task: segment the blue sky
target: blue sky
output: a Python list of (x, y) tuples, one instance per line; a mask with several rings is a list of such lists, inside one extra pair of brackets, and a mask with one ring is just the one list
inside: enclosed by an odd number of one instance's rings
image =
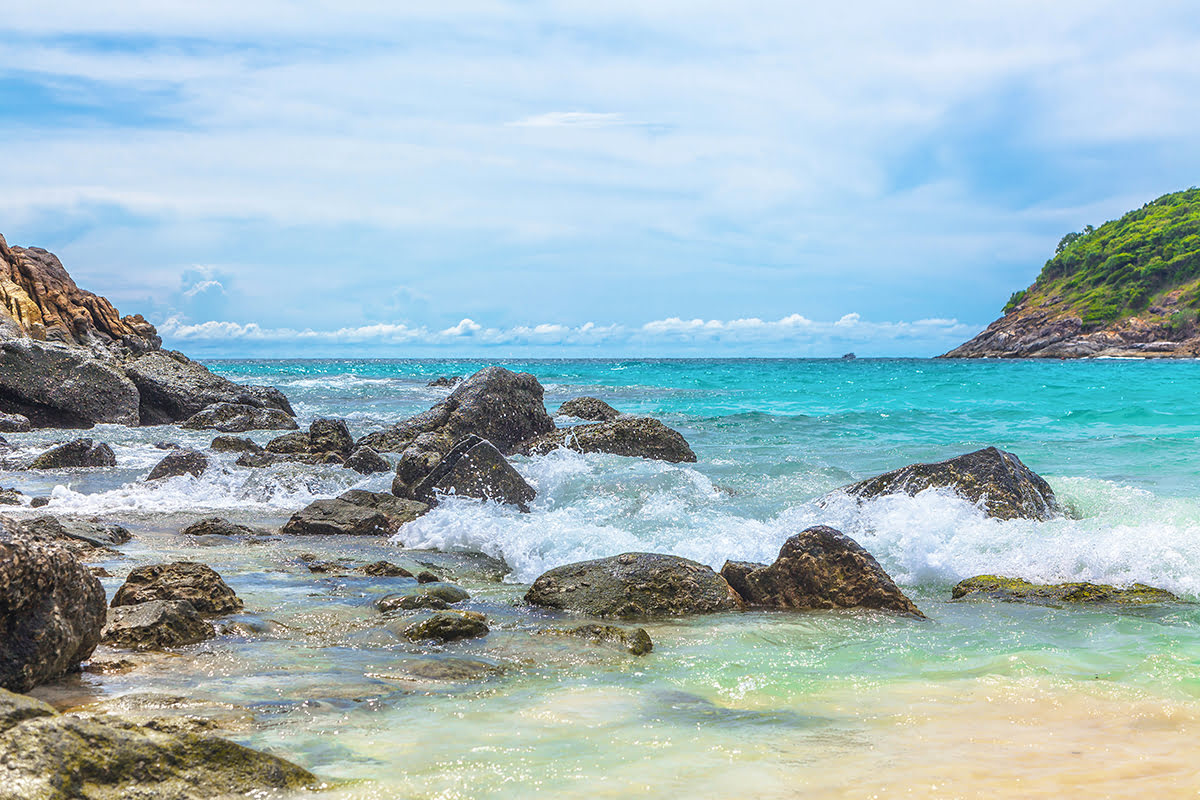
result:
[(0, 21), (0, 162), (7, 180), (0, 198), (0, 230), (11, 244), (44, 246), (60, 256), (79, 284), (158, 324), (168, 344), (198, 355), (546, 356), (659, 355), (934, 355), (968, 338), (997, 316), (1009, 293), (1030, 283), (1063, 233), (1105, 221), (1166, 192), (1200, 184), (1200, 17), (1190, 3), (1041, 2), (965, 3), (628, 2), (294, 3), (274, 0), (103, 4), (9, 0)]

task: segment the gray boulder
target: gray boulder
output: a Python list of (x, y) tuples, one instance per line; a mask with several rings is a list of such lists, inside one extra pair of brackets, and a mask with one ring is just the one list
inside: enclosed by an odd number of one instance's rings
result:
[(209, 458), (202, 453), (192, 450), (177, 450), (164, 457), (151, 471), (145, 480), (150, 481), (187, 474), (194, 476), (202, 475), (209, 465)]
[(20, 414), (14, 414), (0, 413), (0, 432), (8, 433), (15, 432), (26, 432), (31, 430), (31, 424), (28, 418)]
[(243, 386), (211, 373), (208, 369), (175, 351), (151, 350), (124, 363), (125, 374), (135, 385), (139, 394), (141, 424), (164, 424), (185, 420), (213, 404), (226, 403), (264, 408), (277, 408), (292, 417), (293, 412), (286, 398), (278, 390), (271, 387)]
[(262, 408), (244, 404), (226, 403), (215, 403), (190, 416), (179, 425), (185, 429), (198, 430), (215, 430), (225, 433), (238, 433), (253, 430), (297, 430), (298, 425), (292, 416), (282, 410), (275, 408)]
[(98, 423), (137, 425), (139, 421), (139, 392), (134, 383), (115, 365), (100, 358), (91, 350), (67, 344), (14, 338), (0, 342), (0, 394), (5, 412), (21, 414), (37, 427), (89, 428)]
[(541, 455), (562, 447), (585, 453), (598, 452), (624, 456), (661, 460), (673, 463), (693, 463), (698, 460), (683, 435), (652, 418), (634, 417), (621, 417), (613, 421), (587, 424), (556, 430), (524, 444), (520, 451), (533, 455)]
[(239, 612), (243, 607), (243, 603), (215, 570), (206, 565), (193, 562), (175, 562), (171, 563), (140, 566), (130, 572), (124, 584), (118, 589), (111, 602), (112, 607), (141, 604), (157, 600), (186, 600), (202, 615), (219, 616)]
[(385, 516), (394, 530), (429, 511), (429, 505), (425, 503), (398, 497), (390, 494), (357, 489), (353, 489), (340, 494), (337, 499), (379, 512)]
[(512, 453), (518, 444), (554, 430), (554, 425), (543, 404), (543, 389), (534, 376), (527, 373), (514, 373), (501, 367), (492, 366), (481, 370), (460, 383), (449, 396), (424, 413), (384, 430), (364, 436), (358, 443), (380, 452), (402, 452), (422, 433), (434, 433), (446, 442), (444, 449), (467, 436), (475, 435), (488, 440), (504, 454)]
[(18, 506), (23, 504), (22, 499), (23, 493), (13, 488), (0, 488), (0, 505), (11, 505)]
[(0, 691), (0, 800), (189, 800), (276, 795), (282, 791), (293, 792), (318, 782), (311, 773), (278, 757), (252, 750), (225, 739), (156, 722), (142, 725), (107, 716), (59, 713), (45, 703), (23, 696)]
[(210, 449), (215, 452), (224, 452), (253, 453), (262, 452), (264, 448), (249, 438), (222, 435), (214, 438), (210, 445)]
[(210, 517), (193, 522), (181, 531), (184, 535), (191, 536), (255, 537), (267, 535), (266, 531), (235, 523), (219, 517)]
[(569, 416), (582, 420), (602, 422), (616, 420), (621, 413), (602, 400), (592, 397), (580, 397), (568, 400), (560, 405), (557, 414)]
[(387, 516), (377, 510), (338, 498), (315, 500), (300, 511), (296, 512), (280, 530), (280, 534), (295, 535), (363, 535), (378, 536), (392, 534), (395, 529)]
[(582, 613), (597, 617), (636, 618), (667, 617), (737, 610), (743, 605), (725, 579), (706, 566), (678, 556), (643, 553), (627, 553), (617, 556), (572, 564), (553, 569), (538, 577), (525, 595), (526, 601), (534, 605)]
[(78, 558), (85, 559), (92, 556), (112, 553), (111, 547), (129, 542), (132, 537), (127, 529), (118, 525), (75, 518), (44, 515), (21, 521), (20, 526), (25, 534), (41, 542), (70, 551)]
[(115, 455), (110, 446), (102, 442), (95, 442), (90, 438), (81, 438), (65, 444), (54, 447), (36, 457), (30, 464), (30, 469), (95, 468), (116, 466)]
[(749, 607), (806, 610), (863, 607), (924, 616), (871, 555), (854, 541), (840, 532), (827, 526), (815, 526), (791, 537), (783, 544), (776, 562), (769, 566), (748, 565), (744, 562), (727, 562), (721, 573)]
[(98, 643), (105, 618), (105, 593), (100, 583), (79, 561), (66, 551), (35, 540), (13, 523), (0, 520), (0, 688), (24, 692), (77, 669), (80, 663), (89, 657)]
[(389, 462), (368, 446), (362, 446), (355, 449), (345, 461), (344, 466), (361, 474), (373, 474), (391, 471)]
[(215, 637), (213, 625), (206, 621), (191, 603), (185, 600), (155, 600), (133, 604), (125, 604), (109, 609), (101, 640), (106, 645), (114, 647), (139, 650), (153, 650), (180, 647), (198, 643)]
[(988, 515), (996, 518), (1046, 520), (1062, 514), (1053, 491), (1046, 481), (1023, 464), (1017, 456), (992, 446), (941, 462), (913, 464), (846, 487), (844, 492), (863, 500), (889, 494), (913, 495), (928, 488), (950, 488), (969, 501), (982, 505)]
[(536, 492), (491, 443), (476, 436), (469, 436), (456, 444), (420, 482), (410, 488), (395, 480), (392, 491), (398, 495), (403, 494), (420, 501), (435, 504), (439, 495), (452, 495), (515, 505), (523, 511), (528, 511), (528, 504), (536, 497)]

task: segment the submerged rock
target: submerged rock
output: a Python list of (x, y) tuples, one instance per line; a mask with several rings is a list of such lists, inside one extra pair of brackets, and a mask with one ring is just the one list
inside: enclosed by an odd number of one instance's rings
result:
[(0, 688), (25, 691), (76, 670), (81, 662), (87, 659), (98, 644), (105, 617), (105, 593), (99, 581), (74, 557), (64, 550), (35, 540), (20, 527), (6, 520), (0, 520)]
[(961, 581), (952, 590), (952, 599), (995, 599), (1011, 601), (1118, 604), (1141, 604), (1179, 601), (1175, 595), (1167, 591), (1139, 583), (1123, 589), (1108, 585), (1079, 582), (1056, 584), (1036, 584), (1020, 579), (991, 575), (980, 575)]
[(393, 493), (431, 504), (435, 504), (439, 495), (451, 495), (515, 505), (523, 511), (528, 511), (528, 504), (536, 497), (536, 492), (509, 463), (494, 445), (476, 436), (468, 436), (456, 444), (433, 467), (430, 472), (414, 485), (407, 485), (397, 477), (393, 484)]
[(28, 418), (20, 414), (16, 414), (0, 413), (0, 432), (6, 433), (25, 432), (31, 430), (31, 424)]
[(181, 531), (184, 535), (200, 537), (205, 536), (240, 537), (251, 536), (255, 537), (268, 535), (267, 531), (231, 522), (221, 517), (210, 517), (193, 522)]
[(411, 641), (435, 640), (444, 642), (486, 636), (489, 632), (485, 616), (477, 612), (451, 610), (438, 612), (426, 619), (414, 623), (405, 628), (404, 633)]
[(528, 603), (541, 606), (584, 613), (596, 617), (638, 618), (677, 616), (737, 610), (742, 604), (725, 579), (706, 566), (678, 556), (646, 553), (627, 553), (621, 555), (567, 565), (550, 570), (537, 578), (524, 597)]
[(398, 609), (437, 608), (444, 608), (470, 598), (470, 594), (464, 589), (456, 585), (443, 583), (427, 583), (418, 585), (408, 592), (387, 595), (376, 604), (381, 611), (386, 612)]
[(434, 658), (408, 659), (394, 666), (403, 672), (399, 675), (391, 674), (382, 677), (395, 680), (461, 682), (478, 680), (504, 671), (502, 666), (483, 660), (458, 657), (443, 657)]
[(30, 464), (30, 469), (54, 469), (77, 468), (112, 467), (116, 466), (115, 455), (110, 446), (102, 442), (97, 443), (90, 438), (82, 438), (52, 448), (36, 457)]
[(141, 800), (210, 800), (217, 797), (266, 796), (271, 790), (298, 790), (317, 783), (313, 774), (280, 758), (245, 747), (202, 731), (184, 730), (176, 723), (149, 722), (143, 725), (103, 715), (58, 714), (52, 707), (33, 699), (0, 691), (0, 800), (115, 800), (120, 797)]
[(102, 633), (102, 643), (114, 647), (132, 649), (159, 649), (181, 647), (201, 642), (214, 637), (213, 626), (202, 617), (193, 604), (185, 600), (155, 600), (130, 604), (120, 604), (108, 610), (106, 624)]
[(286, 412), (276, 408), (264, 408), (238, 403), (216, 403), (197, 412), (180, 423), (180, 427), (191, 430), (215, 430), (225, 433), (237, 433), (255, 430), (297, 430), (298, 425), (292, 416)]
[(400, 566), (384, 560), (380, 560), (366, 565), (361, 568), (361, 572), (365, 575), (373, 577), (397, 577), (410, 578), (414, 577), (412, 572)]
[(151, 471), (145, 480), (150, 481), (187, 474), (194, 476), (201, 476), (209, 465), (209, 458), (202, 453), (192, 450), (177, 450), (164, 457)]
[(784, 543), (776, 561), (769, 566), (752, 565), (745, 562), (727, 562), (721, 572), (749, 607), (802, 610), (864, 607), (924, 616), (871, 555), (851, 538), (828, 526), (815, 526), (791, 537)]
[(355, 449), (345, 461), (344, 466), (361, 474), (373, 474), (391, 471), (390, 463), (370, 447), (362, 446)]
[(596, 644), (615, 645), (634, 655), (646, 655), (652, 651), (653, 645), (649, 635), (642, 627), (631, 630), (611, 625), (606, 625), (591, 623), (568, 628), (550, 628), (539, 630), (538, 634), (549, 635), (568, 636), (587, 640)]
[(569, 416), (584, 420), (602, 422), (616, 420), (621, 413), (602, 400), (592, 397), (579, 397), (568, 400), (560, 405), (557, 414)]
[(913, 464), (846, 487), (844, 492), (864, 500), (888, 494), (914, 495), (926, 489), (939, 487), (950, 488), (969, 501), (982, 505), (989, 516), (1001, 519), (1017, 519), (1047, 520), (1061, 514), (1054, 492), (1045, 480), (1024, 465), (1016, 455), (989, 447), (941, 462)]
[(563, 447), (583, 453), (598, 452), (624, 456), (661, 460), (673, 463), (695, 463), (697, 457), (681, 434), (655, 419), (640, 417), (621, 417), (612, 421), (581, 425), (560, 429), (542, 436), (523, 445), (523, 451), (531, 455), (541, 455)]
[(137, 567), (130, 572), (125, 582), (118, 590), (112, 600), (112, 607), (145, 603), (156, 600), (186, 600), (199, 612), (206, 615), (219, 616), (243, 610), (243, 603), (215, 570), (206, 565), (194, 562), (175, 562)]
[(443, 451), (453, 443), (473, 434), (487, 440), (504, 454), (510, 454), (518, 444), (553, 430), (554, 424), (543, 404), (543, 388), (534, 376), (528, 373), (514, 373), (501, 367), (493, 366), (479, 371), (465, 380), (446, 398), (424, 413), (379, 432), (368, 434), (358, 444), (368, 446), (379, 452), (402, 452), (422, 434), (431, 433), (446, 442)]

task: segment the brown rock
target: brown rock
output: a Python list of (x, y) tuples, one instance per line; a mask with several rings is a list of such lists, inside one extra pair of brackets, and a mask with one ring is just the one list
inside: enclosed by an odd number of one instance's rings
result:
[(112, 599), (111, 607), (144, 603), (156, 600), (187, 600), (201, 614), (216, 616), (239, 612), (243, 607), (243, 603), (215, 571), (206, 565), (193, 562), (175, 562), (137, 567), (132, 571)]

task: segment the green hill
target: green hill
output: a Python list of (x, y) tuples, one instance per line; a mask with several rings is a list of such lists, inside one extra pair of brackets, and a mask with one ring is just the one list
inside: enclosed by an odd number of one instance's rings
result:
[(1124, 317), (1138, 316), (1148, 309), (1152, 310), (1171, 296), (1169, 325), (1184, 334), (1194, 327), (1200, 305), (1200, 189), (1193, 188), (1161, 197), (1113, 221), (1065, 235), (1031, 287), (1014, 293), (1003, 311), (1007, 314), (1021, 307), (1055, 305), (1056, 311), (1081, 317), (1085, 330), (1099, 328)]

